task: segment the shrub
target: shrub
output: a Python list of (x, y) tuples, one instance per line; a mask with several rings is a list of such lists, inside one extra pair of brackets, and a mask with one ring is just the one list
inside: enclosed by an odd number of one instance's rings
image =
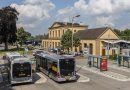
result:
[(33, 44), (30, 44), (27, 46), (29, 50), (33, 50), (34, 49), (32, 45)]

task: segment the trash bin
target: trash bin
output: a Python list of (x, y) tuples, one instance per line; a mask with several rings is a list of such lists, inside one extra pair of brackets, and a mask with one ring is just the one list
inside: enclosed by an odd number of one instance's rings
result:
[(107, 71), (108, 69), (107, 65), (108, 67), (107, 63), (108, 64), (107, 62), (107, 58), (106, 57), (102, 57), (100, 63), (100, 71)]

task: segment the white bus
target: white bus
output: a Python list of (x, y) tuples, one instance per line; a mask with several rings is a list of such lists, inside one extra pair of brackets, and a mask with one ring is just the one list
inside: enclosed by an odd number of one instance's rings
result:
[(75, 59), (72, 57), (68, 57), (60, 55), (52, 54), (48, 55), (50, 54), (46, 54), (42, 53), (41, 54), (37, 54), (35, 58), (36, 58), (36, 69), (39, 70), (47, 75), (54, 80), (58, 82), (67, 81), (73, 81), (77, 80), (76, 76), (75, 63)]
[(30, 59), (26, 57), (22, 56), (18, 53), (6, 53), (6, 60), (5, 60), (9, 68), (8, 67), (9, 71), (9, 79), (11, 84), (24, 83), (28, 82), (32, 82), (32, 63)]

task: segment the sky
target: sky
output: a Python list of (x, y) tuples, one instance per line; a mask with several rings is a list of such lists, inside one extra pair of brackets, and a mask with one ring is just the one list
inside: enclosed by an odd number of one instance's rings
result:
[(24, 27), (25, 30), (29, 32), (33, 35), (41, 35), (48, 32), (48, 28), (55, 22), (57, 21), (62, 22), (71, 22), (73, 17), (77, 15), (80, 15), (80, 17), (76, 18), (74, 18), (74, 22), (82, 23), (89, 26), (89, 28), (95, 28), (109, 26), (113, 28), (117, 28), (122, 30), (128, 28), (130, 28), (130, 0), (0, 0), (0, 8), (7, 6), (15, 7), (18, 12), (20, 13), (18, 17), (19, 18), (17, 22), (17, 27)]

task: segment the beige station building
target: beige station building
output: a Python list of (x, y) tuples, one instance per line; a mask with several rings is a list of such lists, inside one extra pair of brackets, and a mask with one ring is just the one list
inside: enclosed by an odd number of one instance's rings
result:
[(48, 33), (48, 37), (47, 39), (43, 39), (42, 42), (42, 47), (45, 49), (52, 48), (56, 48), (61, 46), (60, 40), (62, 36), (68, 29), (73, 30), (72, 32), (77, 34), (78, 35), (80, 39), (80, 43), (81, 43), (79, 47), (73, 47), (73, 51), (77, 52), (81, 52), (85, 49), (83, 48), (89, 47), (89, 50), (90, 54), (95, 55), (107, 55), (109, 52), (109, 56), (110, 55), (115, 53), (115, 50), (111, 48), (107, 50), (106, 48), (108, 45), (107, 41), (115, 41), (120, 39), (120, 37), (111, 29), (113, 28), (107, 27), (96, 28), (88, 29), (88, 26), (81, 23), (82, 24), (77, 23), (73, 23), (73, 26), (72, 23), (64, 22), (54, 22), (54, 23), (50, 28), (49, 26)]

